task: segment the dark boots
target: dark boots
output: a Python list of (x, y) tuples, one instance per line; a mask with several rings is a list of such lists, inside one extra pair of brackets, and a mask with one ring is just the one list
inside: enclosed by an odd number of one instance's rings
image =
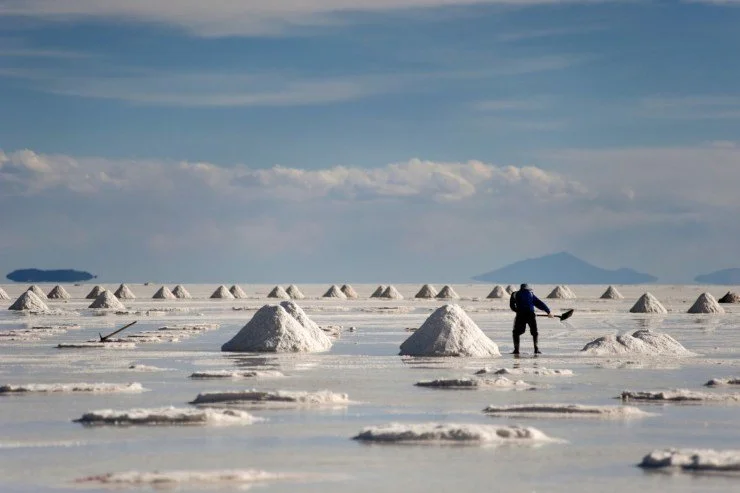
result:
[(519, 353), (520, 340), (520, 336), (518, 334), (514, 334), (513, 337), (514, 347), (514, 351), (510, 354), (518, 355)]

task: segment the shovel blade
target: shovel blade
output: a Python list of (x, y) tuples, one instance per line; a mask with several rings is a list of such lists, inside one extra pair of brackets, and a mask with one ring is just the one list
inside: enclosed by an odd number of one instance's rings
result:
[(567, 320), (569, 318), (573, 315), (575, 310), (573, 309), (569, 309), (571, 310), (568, 310), (559, 316), (560, 320), (563, 321)]

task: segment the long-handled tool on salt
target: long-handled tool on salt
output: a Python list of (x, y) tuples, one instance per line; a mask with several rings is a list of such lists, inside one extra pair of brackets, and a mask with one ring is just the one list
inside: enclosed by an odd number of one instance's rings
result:
[(134, 321), (111, 333), (105, 336), (103, 336), (99, 333), (100, 338), (100, 342), (107, 342), (108, 339), (113, 336), (132, 326), (138, 322)]
[[(554, 318), (558, 318), (561, 322), (566, 320), (571, 317), (574, 313), (575, 309), (571, 309), (566, 311), (560, 315), (554, 315)], [(537, 316), (544, 317), (548, 316), (544, 314), (539, 314)]]

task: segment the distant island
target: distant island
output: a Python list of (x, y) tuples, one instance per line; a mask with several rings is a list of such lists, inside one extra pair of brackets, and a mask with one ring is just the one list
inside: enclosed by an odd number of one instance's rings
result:
[(567, 252), (563, 252), (532, 259), (523, 260), (495, 270), (472, 277), (477, 281), (513, 284), (525, 283), (556, 284), (639, 284), (655, 282), (657, 278), (651, 275), (638, 272), (628, 268), (622, 268), (615, 270), (602, 269), (582, 260)]
[(48, 270), (32, 269), (18, 269), (6, 275), (7, 279), (16, 282), (29, 282), (33, 283), (48, 282), (57, 282), (62, 283), (86, 281), (96, 278), (96, 276), (84, 271), (79, 271), (70, 269)]
[(702, 275), (698, 275), (693, 279), (700, 284), (710, 284), (733, 285), (740, 284), (740, 268), (731, 268), (729, 269), (725, 269)]

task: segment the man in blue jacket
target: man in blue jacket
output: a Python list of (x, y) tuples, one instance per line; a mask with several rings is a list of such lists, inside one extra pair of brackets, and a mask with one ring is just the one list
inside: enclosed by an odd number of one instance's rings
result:
[(529, 285), (525, 283), (520, 285), (520, 290), (513, 293), (510, 298), (510, 307), (512, 311), (516, 312), (513, 331), (514, 350), (511, 354), (519, 355), (520, 340), (520, 336), (526, 332), (526, 326), (529, 325), (530, 330), (533, 340), (535, 354), (541, 354), (538, 345), (538, 332), (536, 319), (535, 308), (545, 311), (550, 318), (553, 317), (547, 305), (536, 297)]

